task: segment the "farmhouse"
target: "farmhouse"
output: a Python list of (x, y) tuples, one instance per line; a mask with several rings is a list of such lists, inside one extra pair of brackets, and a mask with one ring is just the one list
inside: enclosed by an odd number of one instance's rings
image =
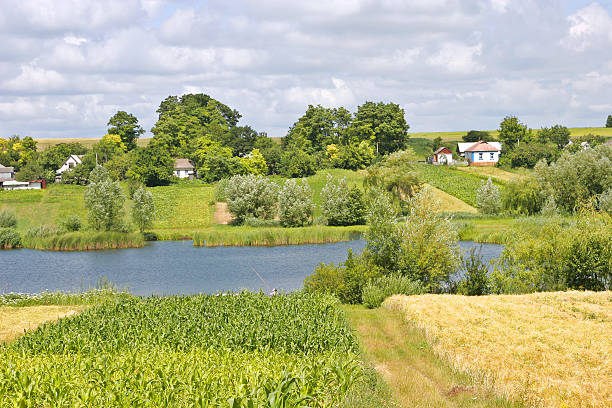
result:
[(193, 181), (195, 172), (195, 166), (191, 160), (183, 158), (176, 158), (175, 161), (173, 175), (179, 178), (188, 178)]
[(499, 157), (501, 150), (501, 142), (489, 142), (479, 141), (474, 143), (457, 143), (457, 153), (469, 161), (471, 166), (494, 166), (499, 161)]
[(12, 167), (6, 167), (0, 164), (0, 180), (10, 180), (14, 179), (14, 168)]
[(64, 172), (72, 169), (78, 165), (82, 163), (82, 159), (83, 155), (70, 155), (69, 157), (64, 163), (56, 172), (56, 181), (62, 180), (61, 179), (61, 177)]
[(449, 148), (443, 147), (441, 147), (435, 151), (430, 161), (434, 164), (452, 164), (453, 162), (452, 153)]

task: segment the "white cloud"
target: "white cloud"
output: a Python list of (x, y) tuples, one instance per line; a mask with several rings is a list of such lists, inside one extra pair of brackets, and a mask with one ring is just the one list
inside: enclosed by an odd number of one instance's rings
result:
[(438, 53), (428, 58), (428, 63), (433, 66), (455, 74), (471, 74), (483, 72), (485, 67), (474, 59), (482, 54), (482, 44), (471, 46), (454, 42), (444, 44), (441, 48)]
[(595, 2), (571, 15), (568, 18), (570, 25), (567, 37), (561, 42), (568, 47), (578, 51), (582, 51), (589, 48), (598, 47), (612, 46), (612, 18), (606, 9), (603, 8), (599, 3)]

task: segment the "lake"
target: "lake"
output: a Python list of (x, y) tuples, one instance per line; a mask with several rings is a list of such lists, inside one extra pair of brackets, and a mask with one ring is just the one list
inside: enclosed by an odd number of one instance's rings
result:
[[(357, 240), (332, 244), (265, 247), (224, 247), (208, 248), (194, 247), (191, 241), (165, 241), (149, 243), (143, 248), (96, 251), (66, 252), (42, 251), (25, 249), (0, 251), (0, 292), (38, 293), (44, 291), (79, 291), (94, 287), (97, 281), (104, 278), (136, 295), (214, 293), (244, 289), (269, 291), (274, 287), (282, 291), (291, 291), (301, 288), (305, 277), (309, 275), (320, 262), (340, 264), (345, 260), (349, 247), (359, 254), (365, 246), (365, 241)], [(498, 257), (502, 249), (499, 245), (483, 244), (481, 254), (487, 263), (491, 259)], [(471, 242), (460, 242), (462, 250), (481, 245)]]

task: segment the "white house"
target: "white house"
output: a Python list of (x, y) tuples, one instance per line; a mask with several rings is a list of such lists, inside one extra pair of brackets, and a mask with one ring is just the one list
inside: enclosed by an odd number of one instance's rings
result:
[(489, 142), (479, 141), (474, 143), (457, 143), (457, 151), (459, 155), (465, 158), (469, 161), (471, 166), (494, 166), (499, 161), (499, 157), (501, 150), (501, 142)]
[(187, 159), (182, 159), (178, 158), (180, 159), (175, 159), (173, 174), (175, 177), (182, 178), (189, 178), (190, 180), (194, 179), (195, 171), (195, 166), (191, 160)]
[(441, 147), (435, 151), (432, 156), (431, 160), (432, 164), (451, 164), (453, 163), (452, 152), (451, 150), (445, 147)]
[(56, 172), (56, 180), (61, 180), (61, 177), (64, 172), (72, 169), (78, 165), (82, 163), (82, 159), (83, 155), (70, 155), (69, 157), (64, 163)]
[(14, 179), (14, 168), (12, 167), (6, 167), (0, 164), (0, 180), (10, 180)]

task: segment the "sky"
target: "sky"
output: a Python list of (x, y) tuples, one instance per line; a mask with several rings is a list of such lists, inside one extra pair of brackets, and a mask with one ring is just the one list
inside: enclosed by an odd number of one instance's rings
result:
[(241, 123), (272, 136), (284, 136), (310, 104), (354, 110), (366, 101), (394, 102), (403, 107), (411, 132), (496, 129), (505, 115), (515, 115), (532, 128), (561, 124), (570, 127), (604, 126), (607, 115), (612, 113), (612, 1), (526, 0), (219, 0), (197, 1), (133, 0), (0, 0), (0, 138), (16, 135), (43, 138), (100, 137), (106, 133), (108, 119), (120, 109), (136, 115), (150, 137), (159, 104), (166, 96), (203, 92), (241, 112)]

